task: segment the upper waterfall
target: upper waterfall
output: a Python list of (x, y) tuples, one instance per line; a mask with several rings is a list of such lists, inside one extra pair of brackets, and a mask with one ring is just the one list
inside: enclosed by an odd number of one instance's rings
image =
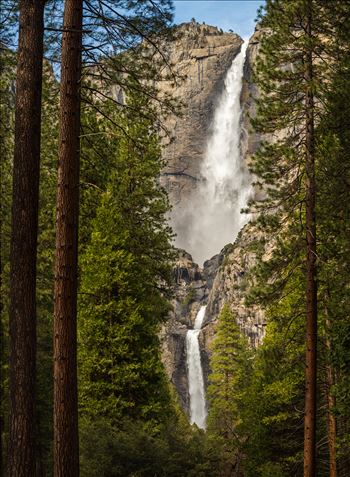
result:
[(251, 191), (249, 174), (242, 159), (240, 148), (241, 126), (241, 108), (240, 99), (247, 42), (242, 45), (240, 53), (236, 56), (227, 72), (224, 83), (224, 87), (216, 107), (212, 124), (211, 133), (207, 140), (206, 152), (201, 167), (201, 179), (184, 212), (184, 220), (188, 226), (186, 236), (179, 235), (176, 242), (177, 246), (186, 249), (193, 257), (195, 261), (201, 264), (207, 259), (218, 253), (226, 244), (234, 241), (239, 231), (249, 218), (239, 212), (245, 207)]

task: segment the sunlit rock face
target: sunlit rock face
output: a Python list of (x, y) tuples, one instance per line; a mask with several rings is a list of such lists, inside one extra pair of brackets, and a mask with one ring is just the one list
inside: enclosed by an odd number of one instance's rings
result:
[(171, 216), (171, 222), (179, 238), (177, 245), (187, 249), (186, 243), (181, 243), (181, 239), (187, 234), (190, 226), (187, 212), (196, 195), (196, 191), (203, 177), (201, 171), (207, 146), (207, 142), (212, 130), (215, 109), (223, 88), (224, 80), (228, 70), (241, 48), (242, 40), (239, 36), (233, 33), (224, 33), (215, 27), (194, 22), (181, 25), (178, 29), (178, 38), (167, 47), (170, 62), (174, 63), (174, 70), (182, 76), (183, 80), (172, 90), (170, 82), (164, 81), (159, 88), (165, 92), (170, 92), (183, 104), (182, 117), (170, 117), (166, 124), (173, 141), (164, 148), (164, 157), (166, 164), (161, 177), (161, 182), (168, 192), (173, 209)]

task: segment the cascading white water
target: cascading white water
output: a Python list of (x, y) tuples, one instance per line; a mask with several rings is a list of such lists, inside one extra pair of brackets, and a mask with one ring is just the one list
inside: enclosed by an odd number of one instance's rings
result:
[(187, 361), (188, 379), (190, 402), (190, 418), (191, 424), (195, 423), (200, 428), (205, 429), (206, 419), (206, 405), (204, 385), (203, 375), (198, 337), (201, 329), (206, 310), (206, 306), (202, 306), (198, 312), (195, 320), (194, 329), (187, 331), (186, 340), (186, 349)]
[(224, 83), (224, 88), (215, 111), (212, 127), (212, 133), (208, 140), (206, 152), (201, 169), (201, 175), (202, 179), (188, 206), (183, 212), (181, 220), (185, 227), (185, 234), (179, 234), (176, 245), (188, 251), (197, 263), (202, 263), (216, 254), (228, 243), (233, 242), (241, 228), (248, 220), (248, 216), (240, 213), (247, 203), (251, 189), (249, 174), (242, 159), (240, 148), (241, 126), (241, 108), (240, 99), (247, 42), (245, 42), (228, 71)]

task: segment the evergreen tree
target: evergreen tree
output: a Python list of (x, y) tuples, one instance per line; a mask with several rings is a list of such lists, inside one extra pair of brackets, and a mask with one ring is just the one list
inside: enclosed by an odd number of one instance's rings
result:
[[(171, 280), (171, 268), (172, 250), (170, 244), (171, 233), (165, 222), (165, 216), (169, 207), (165, 193), (159, 186), (157, 181), (162, 165), (156, 129), (150, 120), (135, 122), (133, 117), (125, 115), (123, 124), (129, 136), (116, 141), (113, 136), (106, 138), (114, 149), (114, 169), (109, 178), (107, 189), (101, 196), (96, 216), (92, 223), (91, 240), (85, 251), (83, 259), (80, 313), (80, 323), (82, 414), (107, 416), (115, 422), (126, 413), (137, 418), (150, 419), (161, 416), (163, 404), (168, 400), (163, 369), (160, 362), (160, 352), (158, 335), (160, 324), (166, 319), (169, 309), (166, 298)], [(145, 99), (128, 98), (128, 103), (133, 107), (145, 107)]]
[(77, 324), (78, 252), (79, 183), (80, 143), (80, 85), (81, 81), (83, 0), (65, 0), (64, 20), (63, 25), (61, 67), (59, 155), (57, 185), (55, 273), (54, 338), (54, 477), (67, 475), (78, 476), (79, 472), (77, 362)]
[(320, 262), (319, 283), (320, 310), (324, 332), (326, 377), (324, 386), (328, 411), (329, 476), (334, 477), (338, 475), (345, 475), (350, 465), (349, 431), (349, 393), (349, 340), (350, 332), (349, 325), (350, 287), (348, 270), (349, 266), (350, 228), (350, 188), (349, 149), (350, 141), (349, 128), (350, 106), (350, 61), (349, 26), (345, 19), (350, 13), (350, 4), (341, 2), (326, 2), (324, 8), (332, 20), (335, 38), (332, 53), (334, 59), (334, 75), (325, 100), (325, 109), (319, 130), (320, 140), (318, 183), (319, 250)]
[[(262, 94), (258, 101), (258, 114), (254, 124), (259, 132), (269, 135), (270, 140), (263, 143), (253, 162), (252, 171), (259, 177), (258, 184), (265, 189), (267, 196), (264, 201), (255, 204), (260, 213), (260, 223), (277, 233), (275, 258), (274, 262), (280, 270), (287, 266), (290, 273), (278, 277), (274, 287), (281, 293), (285, 284), (299, 267), (305, 272), (306, 309), (305, 418), (304, 445), (304, 476), (314, 476), (316, 472), (316, 407), (317, 305), (316, 282), (316, 168), (317, 146), (315, 129), (325, 95), (326, 78), (331, 78), (331, 70), (324, 67), (323, 61), (327, 56), (334, 38), (329, 35), (328, 24), (323, 15), (324, 11), (312, 0), (297, 0), (290, 2), (271, 0), (266, 3), (266, 13), (261, 18), (261, 25), (267, 32), (262, 41), (262, 46), (256, 72), (256, 81)], [(294, 257), (283, 256), (281, 252), (286, 241), (294, 244)], [(277, 274), (275, 269), (269, 280), (271, 284)], [(293, 269), (289, 267), (294, 262)]]
[(245, 436), (240, 434), (240, 427), (242, 419), (242, 398), (249, 384), (251, 372), (251, 361), (253, 354), (249, 347), (247, 339), (241, 332), (234, 316), (228, 305), (225, 305), (219, 315), (215, 338), (212, 347), (212, 355), (210, 363), (211, 371), (209, 378), (208, 397), (209, 403), (208, 432), (216, 439), (221, 442), (223, 463), (221, 476), (232, 475), (233, 468), (236, 476), (241, 474), (241, 462), (243, 457), (242, 450), (244, 446)]
[(15, 135), (13, 171), (11, 249), (9, 328), (10, 333), (10, 416), (8, 458), (8, 476), (16, 476), (35, 475), (36, 469), (36, 302), (36, 271), (39, 181), (41, 104), (44, 21), (44, 10), (45, 0), (34, 2), (20, 1), (18, 61), (16, 78)]
[[(37, 427), (39, 432), (37, 450), (38, 472), (41, 476), (45, 468), (50, 475), (51, 460), (50, 462), (52, 434), (52, 362), (52, 324), (53, 302), (52, 295), (53, 273), (55, 184), (56, 180), (58, 104), (57, 97), (58, 85), (48, 64), (44, 62), (42, 102), (41, 156), (37, 266), (37, 288), (36, 292), (37, 310)], [(16, 54), (10, 50), (4, 50), (0, 60), (4, 63), (1, 78), (2, 121), (1, 126), (1, 149), (3, 154), (1, 162), (1, 270), (1, 297), (2, 307), (1, 316), (3, 327), (3, 360), (1, 377), (3, 394), (1, 401), (3, 417), (8, 417), (8, 335), (7, 330), (8, 324), (9, 258), (10, 233), (12, 161), (14, 134), (14, 91)], [(5, 444), (8, 432), (8, 421), (4, 418), (2, 432)]]
[(242, 431), (247, 436), (245, 450), (245, 471), (249, 477), (257, 475), (267, 477), (271, 475), (282, 476), (301, 475), (303, 466), (303, 397), (304, 364), (303, 360), (304, 348), (304, 275), (299, 271), (289, 282), (284, 289), (283, 296), (268, 305), (265, 310), (267, 323), (266, 332), (263, 343), (258, 349), (255, 356), (251, 384), (246, 390), (242, 414)]

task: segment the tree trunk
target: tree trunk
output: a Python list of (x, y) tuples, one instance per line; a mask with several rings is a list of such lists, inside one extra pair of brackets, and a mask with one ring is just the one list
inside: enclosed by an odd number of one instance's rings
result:
[(60, 107), (60, 134), (57, 195), (55, 277), (54, 334), (54, 477), (74, 477), (79, 475), (78, 437), (77, 361), (77, 274), (79, 194), (80, 122), (80, 90), (82, 39), (82, 0), (65, 0), (64, 27), (62, 45)]
[[(316, 201), (315, 178), (315, 152), (314, 119), (313, 70), (313, 56), (312, 45), (308, 44), (306, 49), (305, 62), (306, 98), (306, 214), (306, 232), (307, 254), (306, 266), (307, 270), (306, 299), (307, 303), (306, 316), (306, 359), (305, 382), (305, 408), (304, 431), (304, 477), (315, 477), (316, 473), (316, 399), (317, 377), (317, 297), (316, 274), (316, 228), (315, 205)], [(308, 41), (312, 41), (312, 0), (307, 1), (307, 13), (306, 32)]]
[(34, 476), (36, 464), (36, 432), (35, 403), (36, 363), (36, 266), (40, 153), (41, 98), (42, 82), (43, 44), (44, 22), (43, 24), (44, 0), (22, 0), (19, 4), (20, 15), (19, 24), (19, 38), (16, 91), (14, 163), (13, 168), (12, 229), (10, 260), (10, 301), (9, 322), (10, 344), (10, 409), (8, 463), (8, 477)]

